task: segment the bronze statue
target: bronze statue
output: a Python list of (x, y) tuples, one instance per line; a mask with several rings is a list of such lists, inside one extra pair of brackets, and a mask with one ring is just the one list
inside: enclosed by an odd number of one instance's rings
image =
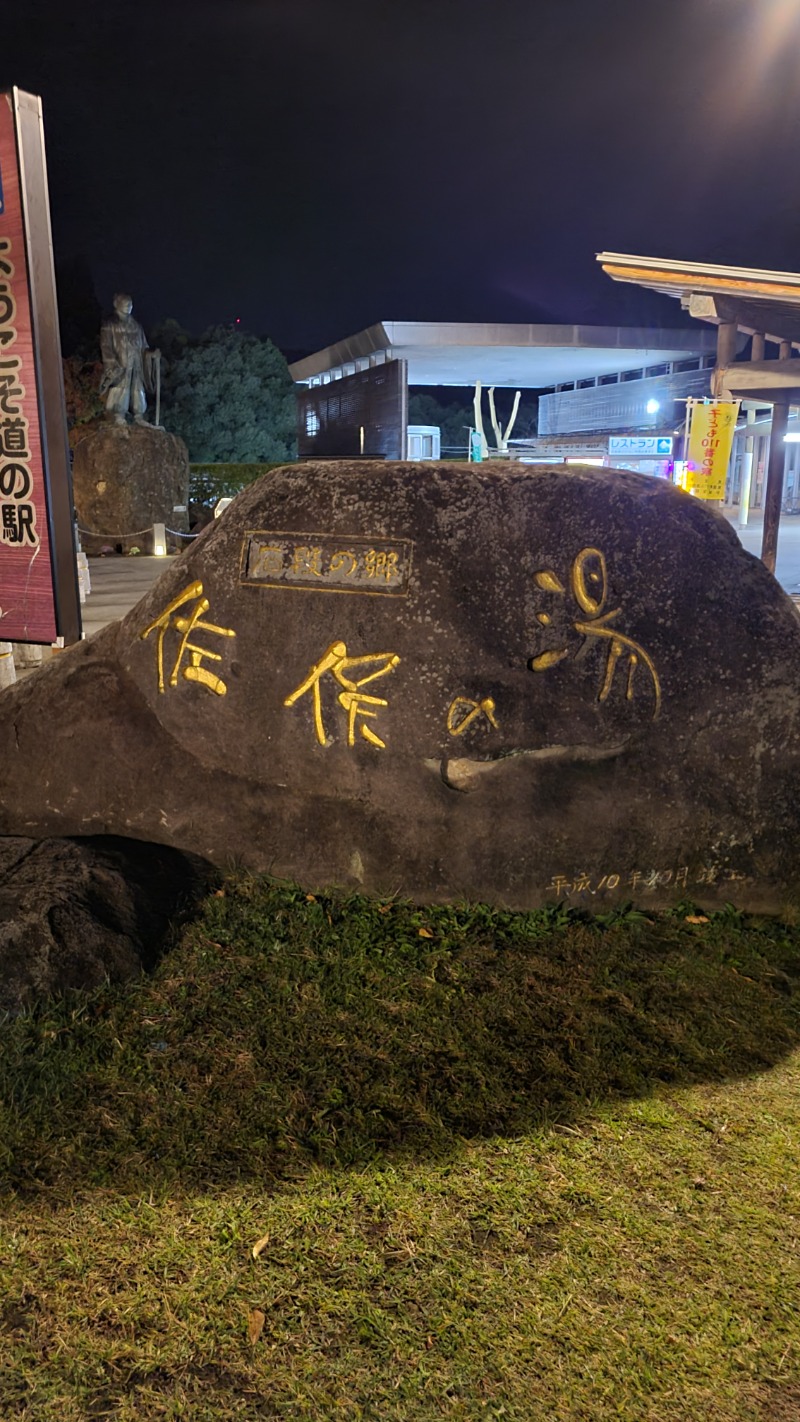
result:
[(152, 392), (155, 384), (160, 384), (160, 351), (149, 351), (143, 328), (132, 315), (132, 297), (121, 293), (114, 296), (114, 315), (104, 322), (101, 329), (101, 350), (104, 368), (100, 389), (100, 394), (106, 396), (106, 416), (118, 423), (125, 424), (127, 413), (131, 412), (135, 423), (147, 423), (144, 418), (147, 406), (146, 391)]

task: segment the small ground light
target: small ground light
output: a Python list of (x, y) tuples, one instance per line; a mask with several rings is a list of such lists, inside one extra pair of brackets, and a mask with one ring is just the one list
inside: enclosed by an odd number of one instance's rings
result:
[(656, 399), (651, 399), (647, 401), (646, 410), (648, 414), (656, 414), (660, 408), (660, 404)]

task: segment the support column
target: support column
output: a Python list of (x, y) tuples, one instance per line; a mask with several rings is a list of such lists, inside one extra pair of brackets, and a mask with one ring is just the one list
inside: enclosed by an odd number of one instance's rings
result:
[(754, 362), (759, 361), (763, 361), (765, 357), (765, 338), (763, 334), (757, 333), (752, 336), (751, 360)]
[(717, 344), (716, 363), (717, 367), (729, 366), (735, 361), (738, 329), (737, 322), (721, 322), (717, 329)]
[(762, 561), (771, 573), (775, 574), (779, 525), (782, 503), (786, 449), (784, 440), (788, 425), (789, 399), (773, 405), (766, 490), (764, 500), (764, 517), (761, 556)]
[(753, 429), (756, 413), (755, 408), (747, 409), (746, 417), (747, 429), (743, 465), (738, 524), (740, 530), (748, 526), (749, 508), (754, 452), (754, 436)]
[(400, 436), (398, 457), (402, 462), (408, 459), (408, 361), (403, 359), (400, 363), (401, 368), (399, 373), (400, 379)]

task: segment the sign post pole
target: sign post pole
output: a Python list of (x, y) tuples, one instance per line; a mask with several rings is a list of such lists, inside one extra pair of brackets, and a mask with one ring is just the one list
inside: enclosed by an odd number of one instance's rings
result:
[(746, 418), (747, 427), (740, 494), (740, 500), (738, 526), (741, 530), (748, 525), (754, 451), (754, 441), (753, 426), (755, 422), (755, 408), (748, 408)]
[(761, 561), (774, 575), (776, 566), (778, 536), (782, 502), (786, 452), (785, 443), (790, 406), (787, 400), (773, 403), (766, 490), (764, 497), (764, 516), (762, 536)]

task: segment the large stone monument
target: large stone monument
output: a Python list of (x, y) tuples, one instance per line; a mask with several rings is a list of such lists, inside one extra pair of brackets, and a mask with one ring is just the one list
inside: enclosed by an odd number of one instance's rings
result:
[(132, 313), (132, 299), (126, 294), (115, 295), (113, 315), (103, 322), (100, 339), (103, 362), (101, 393), (105, 398), (106, 422), (101, 428), (90, 431), (75, 448), (73, 464), (73, 487), (84, 551), (92, 555), (109, 544), (127, 551), (132, 544), (152, 553), (152, 527), (159, 522), (179, 533), (188, 532), (189, 461), (183, 441), (146, 421), (147, 398), (160, 378), (160, 354), (149, 350), (143, 329)]
[(480, 900), (518, 908), (565, 901), (594, 911), (629, 901), (656, 906), (687, 900), (779, 912), (800, 900), (800, 624), (794, 606), (721, 516), (667, 484), (633, 473), (557, 467), (356, 464), (285, 466), (246, 489), (126, 617), (0, 697), (0, 833), (25, 836), (113, 834), (163, 842), (225, 865), (235, 861), (316, 887), (337, 884), (428, 900)]

